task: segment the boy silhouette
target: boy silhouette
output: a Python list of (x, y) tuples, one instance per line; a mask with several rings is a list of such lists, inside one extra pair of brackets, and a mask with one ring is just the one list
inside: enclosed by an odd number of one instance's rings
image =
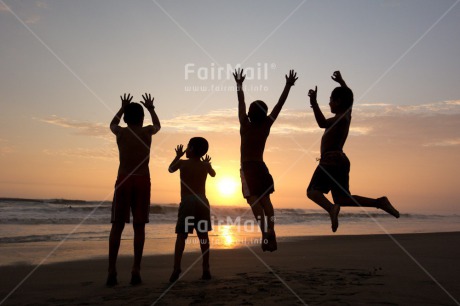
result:
[[(212, 230), (210, 211), (210, 206), (205, 194), (205, 188), (207, 175), (214, 177), (216, 174), (210, 163), (211, 159), (207, 154), (203, 159), (203, 156), (207, 153), (209, 145), (206, 139), (201, 137), (191, 138), (185, 151), (183, 149), (183, 145), (178, 145), (175, 150), (176, 156), (170, 165), (168, 170), (171, 174), (180, 169), (181, 195), (181, 200), (178, 212), (178, 217), (175, 232), (177, 236), (175, 247), (174, 264), (172, 275), (170, 277), (170, 282), (174, 282), (179, 278), (181, 271), (181, 261), (185, 246), (185, 242), (188, 236), (195, 229), (200, 242), (203, 260), (202, 265), (203, 270), (202, 279), (205, 280), (211, 279), (209, 263), (209, 244), (208, 231)], [(180, 159), (185, 153), (187, 160)]]
[(285, 76), (286, 80), (286, 84), (277, 104), (276, 104), (271, 113), (267, 117), (268, 107), (264, 102), (259, 100), (252, 102), (247, 113), (243, 88), (243, 84), (245, 77), (242, 70), (239, 69), (233, 74), (237, 85), (238, 107), (238, 113), (240, 125), (241, 145), (241, 168), (240, 173), (242, 181), (243, 196), (251, 206), (252, 211), (262, 231), (262, 250), (274, 252), (277, 248), (276, 237), (274, 227), (274, 210), (270, 198), (270, 194), (274, 192), (274, 183), (268, 169), (263, 160), (263, 155), (265, 147), (266, 141), (269, 135), (271, 127), (277, 118), (288, 96), (290, 89), (294, 84), (297, 79), (295, 71), (290, 69), (289, 76)]
[[(375, 207), (381, 209), (399, 219), (399, 212), (392, 206), (387, 197), (383, 197), (376, 199), (369, 198), (356, 195), (350, 195), (349, 186), (349, 179), (350, 163), (347, 157), (343, 151), (343, 147), (347, 138), (351, 121), (351, 114), (353, 102), (353, 92), (346, 84), (339, 71), (335, 71), (331, 77), (334, 81), (338, 82), (341, 86), (334, 89), (331, 94), (329, 103), (331, 111), (335, 116), (328, 119), (325, 118), (320, 109), (317, 102), (317, 88), (315, 85), (315, 90), (310, 89), (308, 94), (315, 118), (320, 128), (325, 128), (321, 143), (321, 159), (313, 175), (310, 183), (307, 189), (307, 196), (313, 201), (324, 209), (329, 213), (332, 225), (332, 231), (335, 232), (338, 227), (338, 216), (341, 206), (368, 207)], [(334, 203), (333, 205), (325, 196), (331, 190)]]
[[(145, 223), (149, 223), (150, 195), (150, 187), (149, 160), (152, 135), (156, 134), (161, 128), (159, 119), (155, 111), (151, 95), (146, 93), (143, 97), (145, 102), (141, 102), (151, 115), (153, 124), (143, 127), (144, 113), (142, 106), (137, 103), (131, 103), (132, 98), (131, 94), (121, 96), (122, 106), (110, 123), (110, 129), (116, 136), (120, 161), (112, 205), (111, 220), (112, 226), (109, 241), (109, 265), (106, 286), (118, 285), (116, 263), (122, 234), (125, 224), (130, 222), (130, 208), (133, 216), (134, 242), (134, 261), (131, 273), (131, 285), (141, 284), (140, 268), (145, 238)], [(119, 126), (122, 115), (127, 127)]]

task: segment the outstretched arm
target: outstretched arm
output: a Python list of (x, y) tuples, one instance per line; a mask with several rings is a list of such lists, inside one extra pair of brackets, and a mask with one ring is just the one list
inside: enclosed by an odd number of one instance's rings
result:
[(211, 177), (215, 177), (216, 173), (215, 171), (212, 167), (211, 162), (211, 158), (210, 156), (206, 154), (204, 158), (202, 157), (201, 161), (207, 164), (209, 168), (208, 167), (208, 172)]
[(183, 149), (183, 145), (181, 144), (182, 145), (178, 145), (176, 149), (175, 148), (176, 156), (169, 166), (168, 170), (170, 173), (174, 173), (176, 171), (180, 168), (180, 159), (185, 153), (185, 151)]
[(142, 95), (144, 102), (140, 101), (149, 112), (150, 113), (153, 125), (151, 128), (151, 135), (155, 134), (161, 129), (161, 125), (158, 117), (155, 111), (155, 108), (153, 104), (154, 98), (149, 94), (145, 93), (145, 95)]
[(294, 70), (290, 70), (289, 75), (290, 76), (287, 75), (285, 76), (286, 80), (286, 84), (284, 89), (280, 97), (278, 102), (273, 109), (269, 116), (274, 122), (277, 118), (288, 96), (291, 87), (294, 86), (296, 80), (298, 79)]
[(343, 79), (341, 75), (340, 71), (335, 71), (331, 77), (334, 81), (338, 82), (341, 86), (342, 87), (348, 87), (344, 80)]
[(122, 105), (120, 109), (115, 115), (111, 122), (110, 123), (110, 127), (111, 131), (115, 134), (118, 134), (120, 128), (119, 124), (124, 113), (124, 109), (131, 101), (133, 97), (129, 94), (124, 93), (124, 95), (120, 97), (122, 101)]
[(317, 102), (317, 86), (315, 86), (315, 90), (311, 89), (309, 90), (308, 95), (310, 98), (310, 104), (313, 110), (315, 118), (320, 128), (326, 128), (327, 126), (327, 121), (319, 107), (318, 103)]
[(238, 114), (240, 123), (247, 121), (247, 117), (245, 99), (244, 95), (243, 86), (242, 86), (246, 76), (244, 75), (243, 74), (243, 69), (237, 69), (233, 74), (234, 77), (236, 82), (237, 87), (238, 105)]

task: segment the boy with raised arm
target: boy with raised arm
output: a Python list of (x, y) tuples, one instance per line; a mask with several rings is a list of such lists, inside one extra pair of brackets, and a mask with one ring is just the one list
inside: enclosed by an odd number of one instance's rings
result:
[[(178, 218), (175, 231), (177, 235), (175, 247), (174, 264), (173, 272), (170, 278), (170, 282), (174, 282), (179, 278), (181, 271), (181, 261), (185, 246), (185, 242), (188, 236), (195, 229), (199, 239), (203, 260), (202, 264), (203, 270), (202, 279), (205, 280), (211, 279), (209, 263), (209, 244), (208, 231), (212, 230), (209, 202), (206, 197), (205, 188), (207, 175), (214, 177), (216, 174), (210, 163), (211, 159), (207, 154), (203, 159), (203, 156), (207, 153), (209, 145), (206, 139), (201, 137), (191, 138), (185, 151), (183, 151), (183, 145), (178, 145), (176, 149), (176, 156), (169, 166), (170, 174), (180, 169), (181, 195), (181, 200), (178, 213)], [(187, 160), (180, 159), (185, 153)]]
[(251, 208), (256, 219), (262, 231), (262, 251), (275, 251), (277, 247), (274, 225), (274, 210), (270, 198), (270, 194), (274, 192), (274, 183), (268, 169), (263, 160), (263, 155), (265, 147), (266, 141), (269, 135), (271, 127), (277, 118), (288, 96), (290, 89), (294, 84), (297, 79), (295, 71), (290, 69), (289, 76), (286, 75), (286, 84), (277, 104), (276, 104), (271, 113), (267, 117), (268, 107), (264, 102), (259, 100), (252, 102), (247, 113), (243, 88), (243, 84), (245, 77), (242, 70), (239, 69), (233, 74), (237, 85), (238, 107), (238, 113), (240, 125), (241, 145), (241, 174), (243, 194)]
[[(338, 227), (338, 216), (341, 206), (370, 207), (375, 207), (381, 209), (399, 219), (399, 213), (392, 205), (386, 197), (375, 199), (354, 195), (350, 195), (349, 186), (349, 179), (350, 163), (347, 157), (343, 151), (343, 147), (347, 138), (351, 121), (351, 114), (353, 102), (353, 92), (346, 84), (338, 70), (333, 73), (332, 79), (341, 85), (332, 91), (329, 104), (331, 111), (335, 116), (328, 119), (325, 118), (317, 103), (317, 88), (309, 90), (310, 103), (314, 113), (315, 118), (320, 128), (325, 129), (321, 142), (321, 157), (320, 162), (313, 175), (310, 183), (307, 189), (307, 196), (329, 213), (332, 225), (332, 231), (335, 232)], [(333, 205), (325, 196), (331, 190), (334, 203)]]
[[(130, 209), (133, 216), (134, 242), (134, 261), (131, 273), (131, 285), (141, 284), (140, 268), (145, 238), (145, 223), (149, 223), (150, 195), (150, 187), (149, 161), (152, 136), (161, 129), (159, 118), (155, 112), (151, 95), (146, 93), (143, 97), (145, 102), (141, 102), (150, 113), (153, 124), (143, 127), (144, 113), (142, 106), (137, 103), (130, 103), (133, 97), (129, 94), (121, 97), (122, 105), (110, 124), (110, 129), (116, 136), (120, 161), (112, 206), (111, 220), (112, 224), (109, 241), (109, 265), (106, 286), (118, 285), (116, 263), (122, 234), (125, 224), (130, 222)], [(119, 126), (122, 115), (128, 127)]]

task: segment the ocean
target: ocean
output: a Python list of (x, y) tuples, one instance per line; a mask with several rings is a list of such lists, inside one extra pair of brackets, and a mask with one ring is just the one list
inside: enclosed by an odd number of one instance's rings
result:
[[(2, 249), (0, 256), (0, 264), (4, 265), (18, 262), (31, 263), (64, 261), (71, 259), (84, 259), (96, 256), (106, 256), (110, 229), (110, 202), (58, 200), (0, 199), (0, 245)], [(325, 211), (309, 209), (275, 209), (277, 238), (281, 240), (292, 239), (299, 236), (350, 235), (416, 233), (460, 231), (460, 215), (424, 214), (402, 213), (399, 220), (376, 209), (365, 211), (359, 208), (343, 208), (339, 216), (340, 225), (336, 234), (331, 232), (329, 219)], [(249, 244), (259, 244), (261, 235), (249, 207), (214, 206), (211, 209), (213, 229), (210, 235), (211, 248), (218, 249), (240, 247)], [(174, 249), (175, 236), (174, 232), (178, 206), (174, 204), (151, 205), (150, 223), (146, 225), (146, 240), (144, 254), (172, 254)], [(133, 232), (131, 226), (127, 225), (122, 237), (121, 255), (132, 255), (132, 244)], [(195, 235), (191, 235), (187, 241), (186, 252), (199, 251), (199, 245)]]

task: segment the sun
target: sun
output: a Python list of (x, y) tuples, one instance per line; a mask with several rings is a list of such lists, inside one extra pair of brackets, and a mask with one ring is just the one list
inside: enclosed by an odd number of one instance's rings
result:
[(224, 177), (218, 181), (217, 186), (219, 191), (222, 196), (227, 197), (232, 196), (236, 193), (238, 184), (233, 178), (228, 177)]

